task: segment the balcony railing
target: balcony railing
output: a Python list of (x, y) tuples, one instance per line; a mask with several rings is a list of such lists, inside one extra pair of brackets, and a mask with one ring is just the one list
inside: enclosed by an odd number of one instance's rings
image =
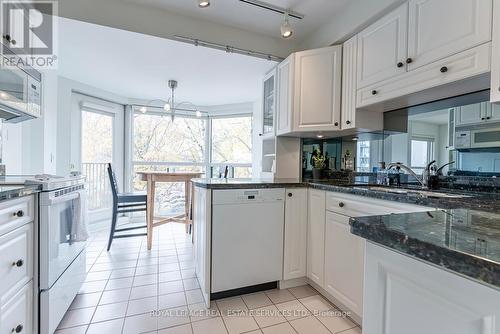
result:
[(82, 173), (87, 177), (87, 193), (88, 197), (87, 204), (89, 211), (96, 211), (112, 207), (112, 196), (108, 174), (107, 169), (107, 163), (82, 163)]

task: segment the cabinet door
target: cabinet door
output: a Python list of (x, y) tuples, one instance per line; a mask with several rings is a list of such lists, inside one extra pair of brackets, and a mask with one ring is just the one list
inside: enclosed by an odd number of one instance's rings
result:
[(272, 70), (264, 79), (263, 84), (263, 114), (262, 118), (263, 120), (262, 135), (265, 136), (267, 135), (272, 136), (274, 135), (274, 127), (276, 100), (276, 71)]
[(405, 62), (407, 57), (407, 32), (408, 10), (408, 4), (406, 3), (358, 34), (358, 67), (357, 74), (358, 80), (357, 84), (358, 88), (362, 88), (371, 84), (385, 80), (406, 72)]
[(324, 263), (325, 255), (324, 251), (325, 215), (325, 191), (309, 189), (308, 202), (308, 225), (307, 238), (307, 277), (312, 281), (322, 287), (324, 283)]
[(349, 217), (337, 214), (331, 212), (327, 212), (326, 217), (325, 240), (325, 289), (335, 298), (362, 318), (362, 305), (364, 261), (365, 240), (350, 233)]
[(492, 47), (492, 52), (491, 85), (491, 102), (495, 102), (500, 103), (500, 0), (494, 0), (493, 3), (493, 24)]
[(346, 129), (355, 128), (356, 102), (357, 80), (357, 36), (355, 36), (343, 44), (343, 55), (342, 60), (343, 64), (342, 69), (343, 69), (342, 82), (342, 98), (341, 121), (341, 128)]
[(496, 122), (500, 121), (500, 104), (496, 104), (484, 103), (485, 113), (483, 113), (483, 118), (485, 115), (487, 123), (488, 122)]
[(294, 131), (326, 131), (337, 130), (340, 120), (341, 95), (342, 53), (342, 46), (335, 46), (326, 48), (312, 50), (301, 52), (295, 54), (294, 115), (293, 114)]
[(285, 280), (303, 277), (306, 277), (306, 263), (307, 241), (307, 189), (286, 189), (287, 196), (285, 203), (285, 223), (284, 246), (284, 271), (283, 276)]
[(409, 0), (408, 56), (413, 60), (407, 69), (411, 70), (477, 46), (491, 40), (492, 20), (492, 0)]
[(277, 127), (276, 131), (277, 135), (286, 134), (292, 132), (292, 103), (294, 76), (293, 60), (294, 56), (293, 54), (277, 66), (277, 86), (278, 90), (277, 99)]
[(457, 108), (456, 118), (456, 122), (457, 126), (463, 125), (467, 125), (480, 123), (484, 121), (485, 115), (484, 116), (485, 110), (481, 107), (481, 103), (472, 104), (464, 106)]
[(19, 333), (25, 333), (29, 334), (33, 333), (33, 297), (34, 293), (32, 281), (22, 287), (17, 294), (10, 299), (6, 304), (0, 306), (0, 333), (4, 334)]
[(441, 334), (445, 333), (462, 334), (499, 334), (497, 325), (500, 320), (500, 292), (494, 289), (412, 258), (375, 245), (368, 242), (366, 246), (364, 300), (363, 334), (381, 334), (394, 333), (417, 334)]
[(455, 133), (455, 122), (457, 110), (457, 108), (450, 108), (448, 112), (448, 132), (447, 149), (450, 150), (454, 149)]
[(210, 278), (211, 254), (211, 191), (199, 187), (195, 187), (193, 195), (193, 217), (194, 241), (195, 273), (203, 295), (205, 303), (209, 308), (210, 302), (211, 282)]

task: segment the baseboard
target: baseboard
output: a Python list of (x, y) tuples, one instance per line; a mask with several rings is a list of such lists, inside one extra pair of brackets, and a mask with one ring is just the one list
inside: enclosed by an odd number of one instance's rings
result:
[(299, 278), (279, 281), (279, 289), (286, 289), (300, 286), (307, 285), (307, 279), (306, 277), (303, 277)]
[(306, 278), (306, 282), (316, 290), (324, 297), (339, 308), (340, 308), (341, 311), (350, 311), (351, 316), (350, 314), (349, 318), (358, 325), (361, 326), (362, 324), (362, 317), (358, 315), (352, 311), (341, 302), (334, 297), (330, 294), (324, 289), (314, 282)]

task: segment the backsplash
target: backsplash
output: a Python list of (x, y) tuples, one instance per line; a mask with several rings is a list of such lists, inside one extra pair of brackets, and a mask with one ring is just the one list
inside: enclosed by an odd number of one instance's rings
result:
[[(452, 163), (443, 168), (443, 176), (439, 177), (439, 186), (444, 187), (488, 189), (498, 189), (500, 185), (500, 139), (500, 106), (484, 101), (478, 103), (478, 98), (488, 95), (483, 92), (471, 94), (470, 100), (465, 96), (411, 108), (384, 113), (385, 123), (392, 128), (373, 133), (361, 133), (347, 137), (328, 139), (303, 139), (303, 179), (312, 179), (312, 155), (315, 149), (319, 149), (327, 158), (326, 171), (323, 171), (323, 178), (345, 179), (347, 175), (337, 172), (349, 170), (353, 173), (349, 179), (358, 179), (362, 176), (371, 177), (370, 181), (377, 180), (376, 174), (387, 164), (398, 162), (409, 167), (420, 176), (431, 161), (435, 161), (436, 169), (446, 164)], [(404, 182), (416, 182), (415, 177), (409, 176)], [(475, 102), (470, 104), (457, 105), (457, 100), (461, 103), (469, 101)]]

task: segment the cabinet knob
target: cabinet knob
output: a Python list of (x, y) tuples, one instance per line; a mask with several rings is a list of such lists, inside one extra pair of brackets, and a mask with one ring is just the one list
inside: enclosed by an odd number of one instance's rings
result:
[(288, 193), (288, 197), (292, 197), (294, 195), (292, 193)]
[(20, 267), (23, 266), (24, 262), (22, 259), (20, 259), (12, 263), (12, 266)]
[(413, 62), (413, 59), (411, 58), (407, 58), (406, 61), (407, 64), (409, 64)]
[(16, 40), (13, 39), (9, 42), (13, 45), (16, 45), (17, 41), (16, 43)]
[(440, 72), (442, 73), (446, 73), (448, 70), (449, 69), (445, 66), (443, 66), (442, 68), (441, 66)]
[(335, 122), (334, 125), (337, 126), (340, 124), (337, 122)]
[(10, 43), (11, 38), (9, 34), (7, 34), (3, 36), (5, 40), (9, 41)]
[(487, 118), (486, 116), (486, 120), (490, 120), (492, 118), (488, 116)]
[(480, 119), (484, 121), (486, 119), (483, 117)]
[(23, 326), (21, 325), (20, 325), (16, 326), (16, 327), (12, 329), (12, 333), (18, 333), (22, 332), (23, 328)]
[(259, 136), (262, 136), (261, 132), (260, 134), (259, 132)]
[(14, 213), (13, 212), (13, 216), (16, 216), (20, 218), (24, 216), (24, 212), (21, 210), (18, 211)]
[(403, 62), (398, 62), (397, 65), (398, 68), (400, 68), (404, 66)]
[(339, 202), (338, 206), (339, 204), (339, 207), (343, 208), (345, 205), (345, 203), (343, 202)]
[(349, 124), (347, 125), (351, 124), (351, 121), (347, 120), (349, 121), (346, 121), (346, 124)]
[(377, 90), (372, 90), (372, 95), (376, 95), (378, 93)]

